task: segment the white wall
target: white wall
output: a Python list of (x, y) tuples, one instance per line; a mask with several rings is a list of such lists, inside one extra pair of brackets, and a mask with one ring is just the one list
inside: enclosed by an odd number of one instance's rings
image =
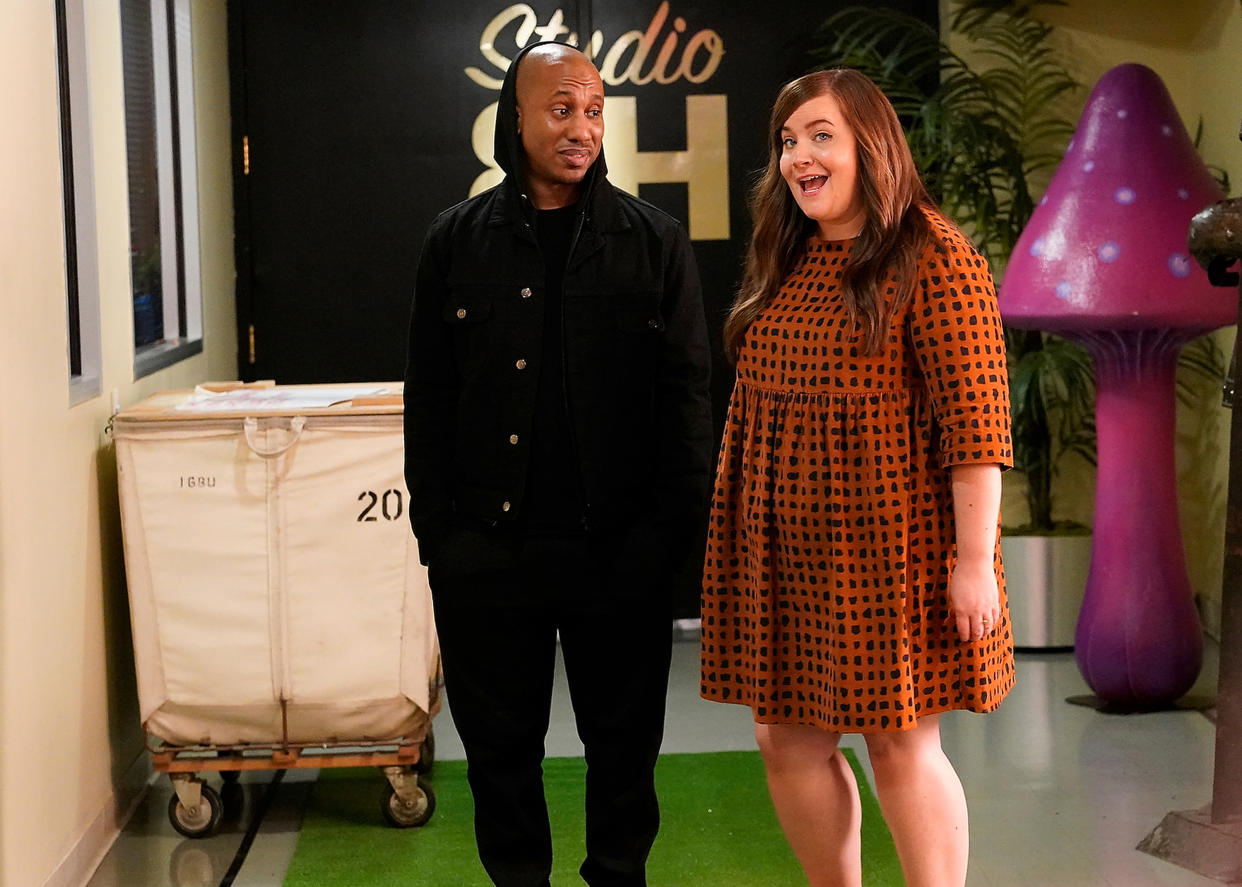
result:
[(0, 395), (0, 810), (0, 887), (79, 883), (110, 841), (118, 819), (147, 772), (134, 685), (111, 446), (104, 433), (113, 389), (123, 407), (156, 390), (190, 386), (201, 380), (237, 376), (225, 0), (193, 0), (204, 312), (204, 353), (134, 382), (119, 5), (115, 0), (87, 0), (88, 46), (99, 252), (103, 395), (69, 407), (54, 16), (52, 2), (0, 0), (0, 91), (5, 133), (0, 142)]

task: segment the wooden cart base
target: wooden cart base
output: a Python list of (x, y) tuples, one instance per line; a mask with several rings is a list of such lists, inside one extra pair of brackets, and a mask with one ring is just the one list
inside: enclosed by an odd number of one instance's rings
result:
[(182, 746), (153, 745), (149, 733), (147, 741), (156, 772), (168, 774), (175, 792), (169, 803), (169, 821), (179, 833), (190, 838), (206, 837), (214, 833), (222, 819), (224, 806), (220, 792), (197, 775), (201, 772), (219, 772), (226, 783), (235, 781), (241, 771), (359, 767), (375, 766), (380, 768), (389, 785), (381, 803), (381, 811), (390, 825), (401, 828), (420, 827), (428, 822), (435, 808), (435, 794), (425, 776), (430, 770), (434, 759), (434, 737), (430, 727), (424, 739), (409, 742), (320, 744), (301, 746)]

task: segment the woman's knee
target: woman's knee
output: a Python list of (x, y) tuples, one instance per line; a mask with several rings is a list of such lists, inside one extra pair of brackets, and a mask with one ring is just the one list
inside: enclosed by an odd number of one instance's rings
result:
[(865, 740), (869, 758), (874, 768), (882, 768), (889, 762), (901, 758), (902, 745), (899, 740), (894, 740), (894, 734), (882, 734), (866, 735)]
[(825, 760), (835, 752), (841, 736), (815, 727), (795, 725), (776, 725), (755, 723), (756, 738), (760, 753), (769, 769), (798, 763)]
[(938, 723), (934, 718), (921, 719), (915, 728), (908, 730), (867, 734), (864, 739), (873, 768), (883, 768), (890, 765), (901, 766), (904, 762), (917, 760), (926, 754), (940, 754), (940, 743)]

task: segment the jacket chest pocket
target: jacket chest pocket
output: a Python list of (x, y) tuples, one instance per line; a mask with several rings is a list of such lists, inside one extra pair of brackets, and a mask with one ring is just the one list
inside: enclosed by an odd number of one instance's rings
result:
[(565, 305), (567, 324), (567, 333), (600, 356), (633, 351), (643, 351), (656, 346), (663, 340), (666, 329), (665, 319), (660, 306), (661, 293), (657, 291), (619, 294), (575, 293), (567, 294)]
[(641, 303), (628, 303), (618, 306), (616, 316), (618, 330), (623, 333), (636, 333), (663, 334), (666, 330), (666, 324), (658, 303), (654, 298), (649, 301), (645, 300)]
[(599, 316), (599, 341), (590, 345), (586, 359), (594, 363), (613, 397), (644, 397), (651, 385), (665, 346), (667, 335), (665, 317), (660, 309), (658, 293), (652, 294), (630, 294), (614, 301)]
[(496, 324), (492, 321), (493, 311), (493, 300), (489, 295), (470, 293), (452, 293), (442, 309), (442, 319), (448, 328), (452, 337), (456, 363), (459, 373), (465, 376), (476, 374), (485, 365), (489, 352), (493, 349)]
[(642, 294), (637, 298), (630, 298), (616, 304), (615, 321), (617, 345), (622, 352), (634, 358), (643, 359), (654, 357), (662, 346), (666, 335), (666, 322), (659, 303), (659, 293)]

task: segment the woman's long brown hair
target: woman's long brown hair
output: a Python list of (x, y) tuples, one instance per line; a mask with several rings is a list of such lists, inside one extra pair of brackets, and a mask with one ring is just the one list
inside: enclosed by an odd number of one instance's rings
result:
[[(887, 338), (891, 317), (906, 306), (914, 291), (918, 258), (931, 239), (931, 226), (923, 210), (935, 206), (920, 179), (897, 115), (886, 97), (870, 79), (854, 69), (837, 68), (806, 74), (781, 88), (770, 115), (768, 163), (751, 194), (750, 209), (754, 224), (742, 280), (724, 329), (725, 353), (735, 362), (748, 327), (769, 302), (796, 264), (817, 224), (801, 212), (779, 168), (782, 152), (781, 127), (804, 102), (827, 94), (834, 98), (857, 141), (859, 180), (866, 218), (841, 279), (842, 294), (852, 317), (861, 328), (863, 352), (875, 353)], [(897, 299), (889, 304), (883, 294), (892, 279), (897, 278)]]

